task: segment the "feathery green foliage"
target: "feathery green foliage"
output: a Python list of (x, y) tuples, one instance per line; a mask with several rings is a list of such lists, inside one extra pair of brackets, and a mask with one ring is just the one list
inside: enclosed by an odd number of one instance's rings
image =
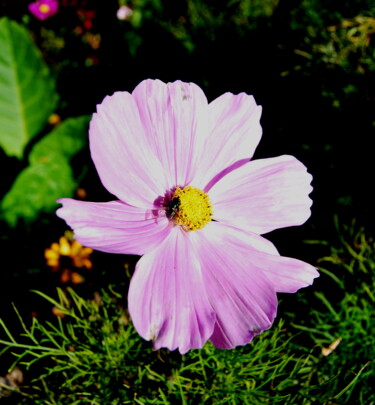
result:
[[(37, 404), (198, 404), (342, 404), (357, 403), (363, 405), (375, 404), (373, 388), (375, 381), (375, 330), (374, 303), (375, 279), (374, 242), (361, 231), (354, 233), (353, 227), (345, 230), (348, 239), (341, 238), (341, 245), (330, 249), (330, 254), (320, 260), (322, 273), (319, 288), (284, 298), (282, 304), (286, 310), (272, 328), (254, 339), (250, 345), (227, 351), (215, 349), (209, 342), (200, 350), (193, 350), (183, 356), (167, 350), (153, 351), (149, 342), (145, 342), (137, 335), (126, 312), (123, 296), (111, 288), (101, 292), (92, 300), (82, 299), (73, 289), (59, 290), (56, 300), (40, 292), (37, 293), (54, 306), (59, 316), (52, 321), (40, 321), (35, 317), (29, 327), (20, 320), (23, 329), (22, 338), (16, 338), (2, 320), (0, 324), (6, 337), (0, 341), (4, 353), (10, 350), (16, 358), (10, 369), (17, 365), (27, 372), (39, 373), (30, 385), (21, 387), (20, 402)], [(290, 310), (295, 307), (297, 299), (299, 312)]]

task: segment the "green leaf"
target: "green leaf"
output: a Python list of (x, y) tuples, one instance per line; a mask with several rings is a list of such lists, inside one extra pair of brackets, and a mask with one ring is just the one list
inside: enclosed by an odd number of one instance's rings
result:
[(16, 179), (11, 189), (6, 195), (2, 201), (1, 206), (3, 219), (11, 226), (15, 226), (19, 218), (23, 218), (27, 222), (34, 219), (43, 211), (49, 212), (56, 208), (56, 199), (65, 196), (71, 196), (76, 188), (76, 184), (74, 180), (72, 171), (68, 163), (65, 159), (60, 157), (52, 161), (42, 162), (31, 165), (22, 171)]
[(80, 117), (67, 119), (33, 146), (29, 156), (30, 165), (19, 174), (9, 191), (1, 202), (2, 217), (13, 228), (21, 217), (27, 222), (36, 219), (41, 212), (51, 212), (57, 208), (56, 199), (63, 197), (72, 197), (77, 185), (68, 161), (87, 145), (89, 116)]
[(29, 158), (30, 163), (33, 164), (41, 162), (53, 161), (56, 156), (63, 157), (69, 160), (85, 146), (87, 145), (88, 133), (88, 126), (91, 116), (81, 116), (74, 118), (70, 118), (66, 120), (59, 125), (51, 132), (44, 137), (36, 144), (34, 146), (30, 153)]
[(38, 49), (33, 42), (27, 30), (17, 23), (4, 17), (0, 19), (0, 141), (0, 145), (8, 155), (22, 158), (24, 149), (28, 143), (46, 124), (49, 116), (55, 109), (58, 97), (55, 88), (55, 80), (51, 77), (48, 67), (44, 62)]

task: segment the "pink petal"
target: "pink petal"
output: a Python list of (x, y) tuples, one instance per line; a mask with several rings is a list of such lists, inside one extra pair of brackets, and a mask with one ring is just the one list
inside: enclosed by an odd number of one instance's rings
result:
[(197, 169), (200, 156), (196, 152), (202, 149), (200, 145), (206, 137), (208, 119), (207, 110), (208, 102), (203, 92), (196, 84), (178, 81), (166, 84), (158, 80), (145, 80), (136, 87), (132, 94), (138, 107), (141, 121), (151, 149), (163, 166), (169, 187), (177, 186), (184, 186), (190, 183)]
[(282, 293), (293, 293), (301, 288), (306, 287), (312, 284), (315, 278), (319, 277), (319, 274), (315, 267), (314, 267), (309, 264), (297, 259), (280, 256), (260, 255), (254, 255), (252, 259), (255, 264), (262, 268), (263, 272), (272, 283), (276, 291)]
[(150, 208), (153, 202), (158, 196), (163, 195), (168, 186), (164, 174), (164, 170), (149, 144), (148, 135), (143, 128), (138, 107), (133, 97), (128, 92), (118, 92), (111, 96), (107, 96), (97, 108), (97, 112), (93, 116), (90, 126), (90, 144), (91, 154), (97, 170), (104, 186), (121, 200), (135, 206)]
[(165, 217), (156, 218), (153, 212), (140, 208), (136, 208), (120, 201), (115, 201), (104, 203), (97, 203), (78, 201), (71, 199), (64, 198), (57, 201), (64, 206), (57, 210), (57, 215), (66, 221), (70, 227), (74, 230), (75, 238), (83, 245), (103, 252), (141, 255), (150, 251), (159, 245), (169, 234), (171, 230), (171, 222)]
[(202, 146), (201, 157), (199, 164), (199, 173), (193, 182), (196, 187), (209, 189), (208, 183), (215, 177), (222, 175), (222, 171), (230, 167), (240, 161), (247, 161), (252, 157), (257, 146), (261, 138), (262, 130), (260, 123), (261, 107), (256, 104), (254, 98), (244, 93), (237, 95), (226, 93), (213, 101), (208, 105), (209, 119), (209, 131), (205, 138)]
[(182, 354), (193, 348), (201, 348), (212, 334), (215, 320), (215, 315), (208, 300), (203, 280), (202, 269), (192, 242), (196, 236), (193, 232), (187, 233), (176, 227), (158, 248), (143, 256), (138, 263), (130, 285), (128, 300), (129, 310), (135, 327), (140, 335), (146, 339), (153, 341), (155, 350), (165, 346), (171, 350), (178, 348)]
[(294, 157), (285, 155), (275, 158), (254, 160), (227, 174), (214, 185), (209, 192), (214, 209), (214, 219), (254, 233), (263, 234), (279, 228), (302, 224), (309, 218), (312, 201), (308, 196), (312, 189), (310, 184), (312, 177), (306, 170), (305, 166)]
[[(222, 238), (225, 239), (227, 244), (235, 246), (237, 250), (245, 259), (246, 263), (253, 265), (260, 269), (272, 284), (276, 292), (291, 293), (295, 292), (301, 288), (306, 287), (312, 284), (314, 279), (320, 276), (316, 268), (300, 260), (292, 258), (280, 256), (276, 248), (271, 242), (259, 235), (218, 223), (214, 226), (220, 230), (215, 229), (215, 234), (223, 234)], [(210, 239), (214, 238), (210, 235)]]
[[(217, 348), (233, 348), (238, 345), (244, 345), (250, 342), (254, 336), (271, 326), (276, 315), (277, 299), (274, 287), (263, 272), (262, 268), (252, 262), (252, 254), (257, 253), (255, 249), (243, 241), (244, 237), (241, 232), (224, 226), (218, 223), (212, 223), (199, 233), (199, 242), (196, 247), (202, 264), (204, 281), (210, 302), (216, 314), (216, 322), (214, 332), (210, 339)], [(262, 245), (265, 250), (271, 250), (271, 245), (258, 239), (257, 244)]]

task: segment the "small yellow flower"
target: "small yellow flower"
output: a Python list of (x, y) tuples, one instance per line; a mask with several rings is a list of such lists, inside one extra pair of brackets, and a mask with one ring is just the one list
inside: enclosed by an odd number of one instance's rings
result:
[[(72, 232), (66, 232), (64, 236), (60, 237), (59, 242), (55, 242), (51, 244), (50, 248), (45, 249), (45, 258), (48, 266), (52, 268), (53, 272), (62, 269), (61, 280), (64, 283), (70, 281), (74, 284), (78, 284), (84, 282), (84, 277), (75, 271), (70, 270), (70, 268), (81, 268), (92, 269), (92, 264), (90, 256), (94, 249), (92, 249), (81, 245), (78, 241), (74, 240)], [(66, 261), (67, 258), (69, 262)]]

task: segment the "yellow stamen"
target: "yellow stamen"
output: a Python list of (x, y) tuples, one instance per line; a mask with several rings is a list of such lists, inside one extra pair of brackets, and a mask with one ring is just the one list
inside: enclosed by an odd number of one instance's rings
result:
[(42, 4), (39, 6), (39, 10), (40, 12), (45, 14), (50, 12), (50, 6), (46, 4)]
[(213, 212), (211, 203), (208, 195), (201, 190), (191, 186), (187, 186), (182, 188), (177, 187), (168, 206), (168, 214), (175, 224), (180, 225), (186, 231), (193, 231), (201, 229), (207, 225), (212, 220)]

